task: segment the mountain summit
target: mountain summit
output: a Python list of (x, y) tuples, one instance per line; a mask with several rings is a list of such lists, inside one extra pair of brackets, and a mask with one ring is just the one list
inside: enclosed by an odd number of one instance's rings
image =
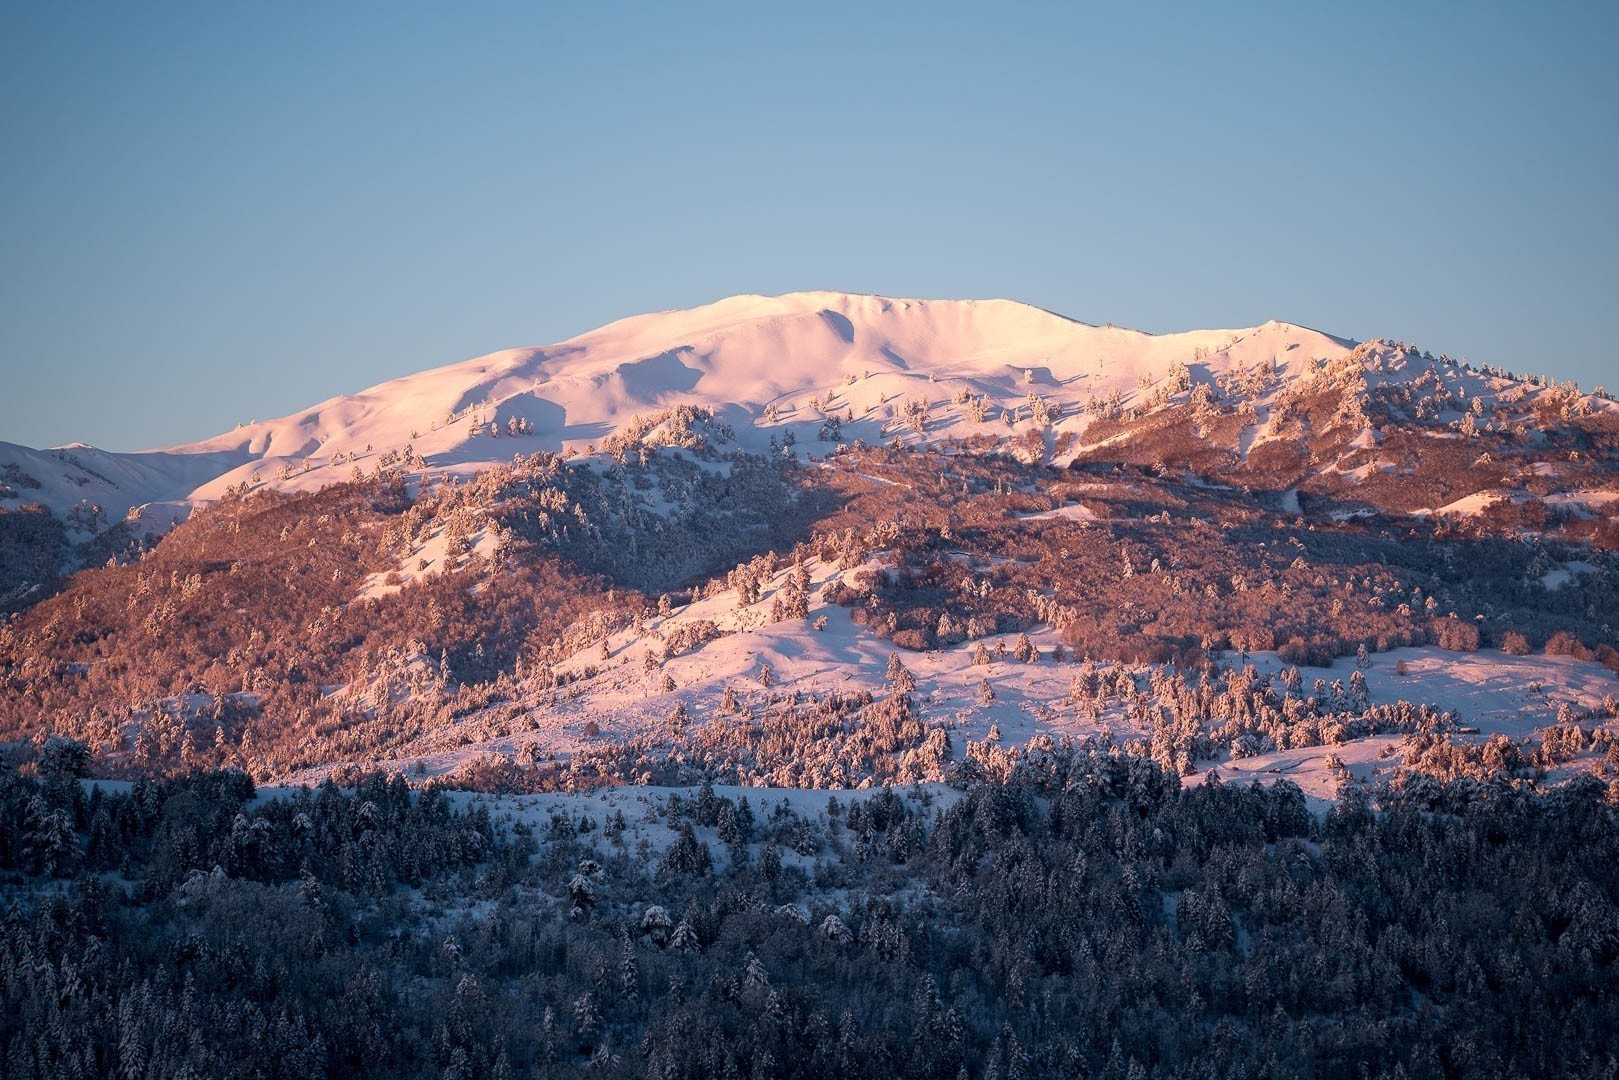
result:
[(828, 417), (839, 417), (844, 438), (882, 439), (907, 402), (930, 402), (928, 423), (905, 428), (903, 438), (935, 440), (971, 434), (973, 408), (993, 419), (1039, 396), (1061, 413), (1053, 431), (1083, 433), (1091, 402), (1143, 400), (1182, 366), (1194, 381), (1260, 365), (1293, 376), (1349, 351), (1351, 342), (1276, 321), (1258, 327), (1155, 335), (1075, 321), (1026, 304), (1003, 300), (917, 300), (821, 291), (775, 296), (738, 295), (702, 307), (629, 317), (553, 345), (506, 350), (391, 380), (355, 394), (335, 397), (286, 417), (244, 425), (208, 440), (138, 453), (111, 453), (81, 444), (41, 451), (0, 442), (0, 507), (42, 502), (82, 532), (93, 532), (134, 513), (155, 529), (244, 483), (308, 490), (406, 457), (424, 473), (468, 474), (533, 449), (585, 452), (639, 418), (679, 404), (710, 408), (743, 448), (762, 449), (789, 434), (812, 452)]

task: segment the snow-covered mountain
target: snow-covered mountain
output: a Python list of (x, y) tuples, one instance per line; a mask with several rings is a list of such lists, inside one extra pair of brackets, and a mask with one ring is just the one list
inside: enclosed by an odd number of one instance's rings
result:
[[(132, 515), (140, 532), (160, 531), (197, 506), (243, 485), (309, 490), (383, 467), (403, 466), (411, 475), (471, 474), (533, 450), (588, 452), (609, 437), (674, 405), (710, 408), (740, 449), (761, 450), (788, 438), (807, 454), (828, 451), (836, 440), (928, 442), (979, 435), (1005, 439), (1034, 421), (1057, 463), (1121, 435), (1117, 424), (1086, 437), (1095, 420), (1144, 415), (1155, 407), (1190, 402), (1203, 385), (1212, 401), (1235, 394), (1254, 408), (1226, 448), (1241, 459), (1277, 432), (1267, 425), (1276, 396), (1312, 376), (1348, 366), (1364, 388), (1397, 381), (1419, 386), (1431, 414), (1417, 419), (1458, 425), (1476, 397), (1529, 414), (1540, 396), (1560, 388), (1479, 371), (1395, 344), (1354, 342), (1288, 323), (1156, 335), (1084, 323), (1011, 300), (914, 300), (831, 292), (799, 292), (776, 297), (736, 296), (699, 308), (630, 317), (553, 345), (503, 351), (396, 379), (273, 421), (254, 422), (205, 441), (136, 453), (110, 453), (82, 444), (40, 451), (0, 442), (0, 509), (42, 502), (82, 537)], [(1583, 408), (1612, 408), (1612, 402), (1585, 396)]]
[(584, 451), (639, 417), (683, 402), (712, 408), (745, 448), (762, 449), (788, 431), (812, 450), (828, 415), (851, 420), (844, 437), (878, 439), (902, 417), (903, 402), (927, 400), (933, 405), (922, 437), (937, 439), (983, 431), (952, 398), (965, 393), (985, 398), (990, 419), (1039, 395), (1062, 409), (1056, 430), (1084, 430), (1086, 402), (1118, 396), (1126, 404), (1153, 391), (1177, 363), (1190, 364), (1194, 379), (1261, 364), (1295, 375), (1315, 360), (1342, 356), (1352, 344), (1310, 329), (1273, 322), (1258, 327), (1158, 335), (1086, 324), (1017, 302), (908, 300), (830, 292), (801, 292), (777, 297), (735, 296), (697, 309), (633, 316), (553, 345), (503, 351), (389, 381), (279, 419), (252, 423), (205, 441), (136, 453), (111, 453), (83, 444), (38, 451), (0, 441), (0, 506), (36, 501), (89, 524), (94, 505), (113, 523), (133, 510), (157, 525), (244, 482), (300, 489), (320, 487), (410, 449), (426, 471), (467, 473), (536, 449)]
[[(966, 760), (1008, 767), (1001, 751), (1059, 735), (1138, 740), (1180, 773), (1200, 763), (1319, 748), (1316, 793), (1338, 782), (1327, 756), (1348, 739), (1431, 731), (1460, 721), (1402, 707), (1420, 662), (1460, 671), (1456, 661), (1413, 652), (1376, 678), (1364, 674), (1370, 653), (1429, 648), (1526, 657), (1534, 647), (1585, 666), (1495, 658), (1434, 697), (1471, 698), (1468, 719), (1514, 735), (1572, 719), (1616, 716), (1606, 697), (1619, 543), (1619, 406), (1603, 394), (1480, 368), (1384, 340), (1353, 342), (1277, 321), (1250, 328), (1157, 335), (1090, 325), (1011, 301), (896, 300), (836, 293), (738, 297), (689, 311), (636, 316), (550, 346), (491, 354), (380, 385), (192, 445), (113, 455), (77, 444), (47, 452), (0, 446), (0, 509), (41, 501), (80, 535), (133, 511), (138, 534), (185, 524), (149, 546), (118, 529), (95, 539), (63, 535), (58, 521), (38, 512), (0, 514), (0, 738), (62, 733), (96, 746), (120, 770), (198, 760), (251, 764), (257, 776), (311, 778), (339, 768), (420, 762), (441, 775), (487, 766), (525, 786), (688, 777), (690, 762), (768, 784), (823, 785), (940, 779)], [(1198, 669), (1262, 653), (1276, 676), (1296, 665), (1330, 666), (1366, 681), (1316, 689), (1303, 714), (1285, 694), (1233, 670), (1238, 701), (1224, 714), (1189, 684), (1146, 688), (1184, 711), (1173, 726), (1135, 705), (1140, 686), (1122, 664)], [(1556, 698), (1474, 692), (1492, 680), (1562, 687)], [(1387, 743), (1357, 749), (1354, 764), (1380, 769)], [(1075, 672), (1064, 657), (1121, 667)]]

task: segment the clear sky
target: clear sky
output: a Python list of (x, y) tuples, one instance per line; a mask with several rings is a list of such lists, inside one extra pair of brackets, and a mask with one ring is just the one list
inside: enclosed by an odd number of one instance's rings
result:
[(1510, 368), (1619, 387), (1619, 4), (957, 5), (437, 4), (13, 3), (0, 8), (0, 440), (47, 446), (77, 439), (120, 450), (188, 441), (393, 377), (501, 348), (554, 342), (626, 314), (696, 305), (736, 293), (822, 288), (923, 297), (1012, 297), (1082, 319), (1156, 330), (1249, 326), (1273, 317), (1359, 338), (1384, 336)]

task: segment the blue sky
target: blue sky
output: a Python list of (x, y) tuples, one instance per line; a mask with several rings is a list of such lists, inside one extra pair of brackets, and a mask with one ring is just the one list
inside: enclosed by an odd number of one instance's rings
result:
[(10, 4), (0, 10), (0, 226), (0, 439), (43, 446), (78, 439), (121, 450), (191, 440), (404, 374), (504, 347), (548, 343), (631, 313), (696, 305), (735, 293), (821, 288), (925, 297), (1013, 297), (1082, 319), (1159, 330), (1252, 325), (1274, 317), (1360, 338), (1381, 335), (1515, 369), (1619, 387), (1619, 66), (1612, 61), (1619, 5), (910, 5), (181, 5)]

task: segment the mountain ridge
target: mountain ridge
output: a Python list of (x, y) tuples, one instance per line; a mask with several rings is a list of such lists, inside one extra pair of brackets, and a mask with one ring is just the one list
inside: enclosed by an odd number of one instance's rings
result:
[[(1317, 424), (1283, 436), (1289, 401), (1329, 374), (1360, 399), (1396, 383), (1431, 399), (1420, 422), (1461, 427), (1480, 396), (1522, 421), (1550, 396), (1566, 411), (1568, 394), (1554, 383), (1478, 369), (1389, 341), (1357, 342), (1275, 319), (1253, 327), (1154, 334), (1082, 321), (1013, 300), (930, 300), (822, 290), (728, 297), (703, 306), (629, 316), (549, 345), (507, 349), (400, 376), (274, 419), (246, 424), (207, 439), (133, 453), (110, 453), (82, 443), (40, 451), (0, 441), (0, 511), (40, 504), (64, 525), (68, 542), (83, 545), (115, 530), (153, 539), (201, 505), (260, 486), (302, 492), (389, 469), (404, 471), (412, 483), (473, 476), (524, 453), (590, 454), (612, 439), (664, 439), (658, 418), (674, 407), (695, 407), (724, 433), (728, 450), (822, 456), (849, 442), (945, 443), (985, 437), (1053, 464), (1067, 464), (1132, 441), (1148, 463), (1153, 414), (1186, 406), (1198, 413), (1241, 400), (1243, 417), (1195, 426), (1208, 445), (1193, 470), (1221, 460), (1246, 463), (1258, 447), (1267, 466), (1277, 455), (1298, 484), (1288, 440), (1299, 439), (1309, 461), (1344, 474), (1371, 466), (1344, 454), (1374, 447), (1379, 437), (1357, 407), (1343, 417), (1359, 425), (1322, 451)], [(1576, 393), (1581, 409), (1612, 409), (1612, 400)]]
[[(514, 419), (534, 425), (541, 449), (585, 449), (642, 413), (677, 403), (706, 405), (757, 426), (768, 406), (794, 394), (835, 389), (838, 381), (821, 376), (833, 364), (841, 378), (925, 374), (937, 378), (984, 379), (998, 365), (1005, 398), (1024, 396), (1005, 378), (1018, 363), (1050, 370), (1054, 353), (1065, 361), (1062, 376), (1105, 375), (1109, 365), (1129, 364), (1132, 378), (1168, 365), (1177, 357), (1290, 325), (1273, 321), (1256, 327), (1157, 334), (1094, 325), (1013, 300), (926, 300), (806, 290), (774, 296), (740, 294), (704, 306), (629, 316), (549, 345), (507, 349), (390, 379), (351, 394), (339, 394), (275, 420), (257, 421), (202, 440), (129, 453), (104, 451), (84, 442), (38, 450), (0, 441), (0, 462), (42, 482), (28, 494), (13, 485), (11, 502), (38, 501), (63, 517), (82, 502), (101, 507), (106, 525), (136, 511), (158, 528), (246, 479), (300, 490), (339, 479), (349, 466), (417, 442), (427, 466), (465, 474), (511, 454), (468, 452), (465, 439), (436, 436), (456, 416), (484, 406), (498, 424)], [(1347, 348), (1344, 340), (1295, 327), (1327, 349)], [(293, 465), (298, 475), (266, 477)], [(861, 417), (881, 403), (862, 401)], [(769, 434), (741, 441), (764, 445)]]

